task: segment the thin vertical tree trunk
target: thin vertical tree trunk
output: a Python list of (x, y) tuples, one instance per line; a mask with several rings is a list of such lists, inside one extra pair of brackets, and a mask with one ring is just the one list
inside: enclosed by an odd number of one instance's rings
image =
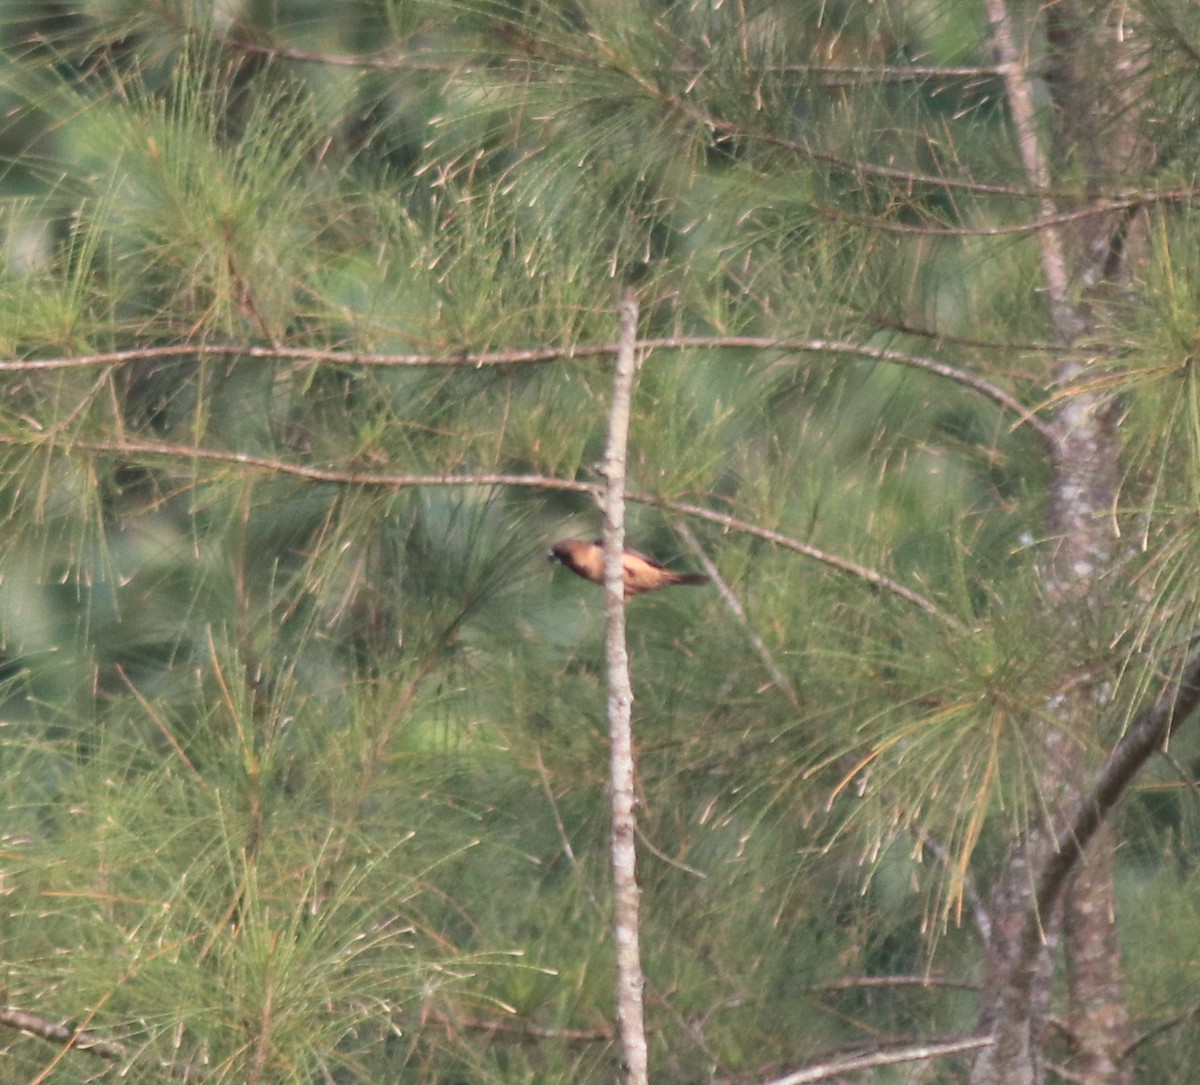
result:
[[(1047, 12), (1047, 33), (1057, 85), (1051, 88), (1059, 107), (1059, 156), (1076, 161), (1089, 187), (1097, 191), (1122, 183), (1131, 186), (1153, 157), (1140, 123), (1145, 90), (1140, 25), (1129, 5), (1108, 0), (1064, 0)], [(1113, 879), (1115, 837), (1103, 828), (1083, 857), (1082, 866), (1065, 890), (1063, 934), (1068, 1000), (1068, 1022), (1075, 1053), (1074, 1070), (1085, 1085), (1128, 1085), (1133, 1075), (1124, 1058), (1131, 1034), (1121, 974)], [(1119, 490), (1119, 440), (1112, 402), (1086, 395), (1079, 405), (1088, 423), (1064, 435), (1064, 455), (1085, 469), (1082, 478), (1066, 477), (1091, 486), (1083, 503), (1088, 523), (1070, 521), (1066, 495), (1060, 495), (1060, 515), (1075, 541), (1060, 564), (1060, 583), (1069, 562), (1093, 567), (1084, 608), (1106, 605), (1100, 580), (1114, 566), (1115, 531), (1111, 524)], [(1077, 221), (1065, 234), (1081, 297), (1087, 302), (1088, 331), (1101, 328), (1112, 317), (1112, 301), (1127, 293), (1133, 281), (1131, 265), (1140, 251), (1137, 237), (1145, 216), (1099, 215)], [(1082, 711), (1100, 709), (1102, 698), (1098, 693)], [(1081, 365), (1067, 379), (1087, 378)]]
[[(1114, 914), (1112, 833), (1100, 829), (1080, 859), (1081, 869), (1048, 899), (1037, 892), (1071, 813), (1086, 797), (1091, 768), (1087, 752), (1107, 704), (1103, 685), (1083, 682), (1050, 702), (1042, 738), (1041, 819), (1014, 845), (993, 891), (993, 923), (982, 1023), (995, 1040), (975, 1061), (972, 1085), (1040, 1085), (1046, 1076), (1042, 1054), (1058, 940), (1062, 939), (1074, 1060), (1070, 1071), (1082, 1085), (1127, 1085), (1131, 1076), (1121, 1060), (1129, 1032)], [(1061, 394), (1051, 421), (1056, 438), (1046, 527), (1052, 548), (1043, 573), (1046, 595), (1062, 631), (1062, 645), (1081, 663), (1092, 656), (1092, 638), (1114, 568), (1116, 540), (1113, 512), (1119, 495), (1119, 438), (1111, 402), (1089, 384), (1088, 366), (1070, 348), (1104, 324), (1107, 293), (1127, 282), (1128, 222), (1100, 212), (1069, 227), (1046, 224), (1038, 233), (1047, 304), (1056, 341), (1065, 350), (1052, 378)], [(992, 43), (1002, 69), (1016, 142), (1030, 185), (1040, 191), (1039, 214), (1044, 221), (1064, 209), (1051, 195), (1055, 164), (1071, 162), (1085, 184), (1078, 206), (1086, 207), (1092, 193), (1108, 192), (1140, 158), (1131, 26), (1116, 24), (1111, 3), (1080, 5), (1063, 0), (1045, 15), (1052, 110), (1038, 117), (1025, 42), (1034, 38), (1032, 25), (1021, 38), (1005, 0), (985, 0)], [(1102, 86), (1101, 80), (1120, 80), (1120, 86)]]
[(631, 725), (633, 698), (627, 653), (622, 555), (624, 547), (624, 501), (626, 454), (632, 393), (637, 368), (636, 347), (639, 304), (630, 292), (619, 305), (619, 334), (607, 444), (603, 466), (605, 480), (604, 517), (606, 636), (614, 904), (614, 935), (616, 966), (616, 1007), (627, 1085), (648, 1085), (648, 1055), (644, 1024), (643, 991), (644, 982), (640, 957), (640, 892), (636, 878), (635, 759)]

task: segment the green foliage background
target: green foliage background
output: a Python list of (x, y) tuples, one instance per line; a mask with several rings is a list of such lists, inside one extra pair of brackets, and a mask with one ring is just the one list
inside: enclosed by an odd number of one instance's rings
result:
[[(671, 503), (697, 504), (739, 523), (687, 519), (796, 694), (780, 686), (716, 591), (664, 593), (631, 606), (649, 1014), (656, 1081), (758, 1081), (830, 1053), (974, 1028), (980, 957), (969, 892), (1038, 807), (1027, 741), (1053, 691), (1081, 666), (1112, 671), (1114, 739), (1192, 634), (1197, 548), (1196, 225), (1187, 203), (1154, 203), (1143, 288), (1095, 352), (1126, 396), (1128, 575), (1084, 659), (1038, 593), (1046, 464), (1036, 433), (963, 385), (851, 349), (907, 351), (984, 375), (1035, 407), (1051, 395), (1035, 245), (1027, 233), (955, 234), (1023, 220), (1020, 173), (995, 79), (838, 80), (810, 64), (988, 64), (985, 29), (974, 4), (526, 2), (6, 3), (2, 23), (0, 355), (6, 362), (90, 357), (90, 365), (9, 365), (0, 375), (0, 772), (8, 799), (0, 851), (5, 1002), (126, 1044), (106, 1074), (169, 1079), (188, 1064), (228, 1082), (596, 1082), (613, 1080), (601, 596), (542, 560), (554, 537), (594, 534), (599, 515), (582, 492), (485, 481), (494, 473), (594, 483), (610, 383), (605, 354), (492, 366), (433, 364), (483, 352), (612, 342), (615, 299), (636, 283), (646, 336), (820, 338), (830, 349), (658, 348), (644, 362), (631, 437), (631, 538), (672, 564), (695, 565)], [(1136, 1051), (1144, 1081), (1181, 1081), (1196, 1057), (1196, 740), (1183, 732), (1120, 816), (1125, 932), (1135, 1017), (1145, 1029), (1193, 1011)], [(1164, 164), (1154, 184), (1185, 186), (1194, 174), (1195, 16), (1154, 8)], [(106, 1063), (14, 1032), (1, 1038), (10, 1080), (93, 1081)], [(748, 523), (877, 570), (930, 600), (929, 611), (743, 529)], [(899, 989), (837, 984), (887, 974), (928, 979)], [(456, 485), (401, 485), (402, 478), (453, 476)], [(925, 1080), (959, 1080), (952, 1059)]]

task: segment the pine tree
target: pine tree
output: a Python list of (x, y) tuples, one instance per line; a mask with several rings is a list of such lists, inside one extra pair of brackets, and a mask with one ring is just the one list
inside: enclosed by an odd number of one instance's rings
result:
[(132, 1072), (238, 1081), (611, 1081), (613, 1046), (602, 590), (543, 563), (555, 539), (598, 537), (620, 298), (636, 299), (640, 369), (632, 396), (623, 533), (630, 543), (713, 584), (628, 602), (637, 833), (650, 1081), (813, 1081), (922, 1060), (932, 1080), (1103, 1085), (1188, 1080), (1194, 1013), (1196, 738), (1187, 722), (1200, 694), (1193, 622), (1198, 407), (1192, 372), (1198, 22), (1189, 4), (840, 3), (415, 0), (387, 5), (206, 5), (157, 3), (5, 7), (0, 360), (2, 752), (11, 809), (4, 854), (7, 1053), (26, 1078), (91, 1079), (98, 1056)]

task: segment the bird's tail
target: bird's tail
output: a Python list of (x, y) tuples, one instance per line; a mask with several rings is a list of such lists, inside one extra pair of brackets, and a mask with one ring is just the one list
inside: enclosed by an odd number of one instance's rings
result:
[(691, 574), (680, 574), (674, 583), (686, 585), (706, 585), (709, 581), (709, 576), (702, 574), (695, 573)]

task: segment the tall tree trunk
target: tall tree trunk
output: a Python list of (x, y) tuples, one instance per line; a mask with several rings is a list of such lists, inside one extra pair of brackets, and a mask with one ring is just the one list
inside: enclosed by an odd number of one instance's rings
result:
[[(1103, 675), (1093, 681), (1064, 683), (1069, 690), (1051, 701), (1042, 738), (1041, 818), (1012, 849), (993, 891), (993, 923), (982, 1022), (995, 1041), (975, 1062), (972, 1085), (1037, 1085), (1045, 1079), (1043, 1048), (1058, 941), (1062, 942), (1075, 1080), (1087, 1085), (1129, 1085), (1130, 1073), (1123, 1061), (1129, 1030), (1116, 935), (1113, 883), (1113, 836), (1102, 829), (1090, 843), (1074, 876), (1052, 900), (1038, 899), (1040, 877), (1096, 766), (1088, 759), (1106, 710)], [(1093, 643), (1116, 561), (1114, 515), (1119, 489), (1119, 441), (1113, 404), (1089, 383), (1089, 364), (1071, 348), (1105, 328), (1113, 301), (1128, 285), (1132, 217), (1100, 212), (1065, 225), (1047, 225), (1038, 233), (1050, 320), (1063, 353), (1052, 379), (1060, 397), (1051, 423), (1057, 436), (1046, 522), (1052, 549), (1043, 574), (1047, 599), (1062, 630), (1062, 644), (1083, 668), (1099, 646)], [(1051, 114), (1037, 116), (1025, 42), (1034, 39), (1034, 27), (1016, 28), (1004, 0), (985, 0), (997, 58), (1006, 71), (1006, 88), (1015, 135), (1030, 184), (1042, 192), (1041, 218), (1088, 207), (1140, 167), (1146, 155), (1137, 131), (1137, 42), (1126, 12), (1110, 3), (1059, 2), (1044, 9)], [(1069, 208), (1050, 194), (1058, 174), (1073, 188), (1083, 182), (1077, 205)]]

